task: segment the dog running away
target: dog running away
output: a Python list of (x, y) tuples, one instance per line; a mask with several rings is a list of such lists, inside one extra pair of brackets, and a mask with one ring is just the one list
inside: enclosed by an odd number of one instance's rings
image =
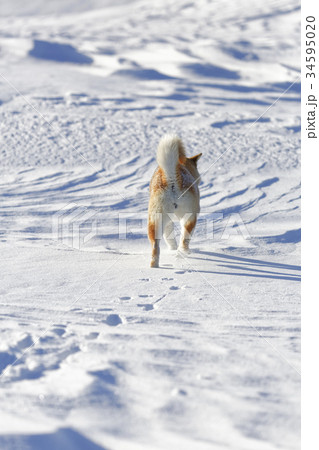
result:
[(190, 158), (186, 157), (184, 146), (180, 138), (174, 135), (165, 135), (160, 142), (157, 151), (157, 159), (158, 167), (155, 171), (150, 183), (150, 195), (148, 215), (148, 236), (152, 246), (151, 267), (159, 267), (160, 241), (163, 235), (168, 247), (173, 250), (177, 249), (177, 246), (174, 233), (174, 219), (178, 219), (181, 224), (181, 235), (178, 250), (188, 252), (190, 239), (196, 223), (198, 213), (200, 209), (199, 202), (199, 189), (200, 177), (197, 168), (197, 162), (202, 153), (196, 155)]

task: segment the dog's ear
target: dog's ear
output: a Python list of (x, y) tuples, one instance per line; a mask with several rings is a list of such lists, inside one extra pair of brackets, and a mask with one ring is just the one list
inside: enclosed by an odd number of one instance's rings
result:
[(188, 158), (190, 160), (196, 163), (194, 164), (197, 164), (197, 162), (202, 155), (202, 153), (200, 153), (192, 157)]

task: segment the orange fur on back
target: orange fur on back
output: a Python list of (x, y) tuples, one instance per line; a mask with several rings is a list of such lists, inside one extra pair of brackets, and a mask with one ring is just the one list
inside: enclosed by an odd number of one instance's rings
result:
[(181, 140), (179, 140), (178, 143), (179, 159), (179, 163), (181, 164), (185, 164), (187, 159), (185, 153), (185, 149), (183, 144)]
[(163, 169), (160, 167), (158, 167), (153, 176), (150, 183), (150, 190), (151, 194), (164, 189), (167, 187), (167, 182)]

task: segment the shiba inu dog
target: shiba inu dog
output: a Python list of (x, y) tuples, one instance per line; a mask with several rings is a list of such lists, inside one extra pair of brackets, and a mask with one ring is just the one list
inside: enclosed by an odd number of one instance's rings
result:
[(197, 215), (200, 211), (199, 200), (199, 187), (200, 177), (197, 168), (197, 162), (202, 153), (196, 155), (190, 158), (186, 157), (184, 146), (180, 138), (174, 135), (165, 135), (160, 142), (157, 151), (157, 159), (158, 167), (155, 171), (150, 183), (150, 196), (148, 214), (148, 235), (152, 248), (151, 267), (159, 267), (160, 241), (163, 235), (168, 246), (173, 250), (177, 248), (174, 232), (174, 220), (178, 219), (180, 221), (182, 230), (178, 249), (188, 253), (190, 239), (197, 220)]

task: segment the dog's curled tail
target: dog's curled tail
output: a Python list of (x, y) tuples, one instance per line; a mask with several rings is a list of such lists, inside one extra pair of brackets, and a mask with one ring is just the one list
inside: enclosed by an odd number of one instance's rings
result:
[(158, 147), (157, 152), (157, 162), (160, 168), (164, 171), (166, 178), (172, 180), (176, 178), (176, 168), (178, 163), (185, 164), (186, 160), (185, 149), (183, 144), (181, 140), (178, 136), (174, 135), (165, 135), (161, 140)]

